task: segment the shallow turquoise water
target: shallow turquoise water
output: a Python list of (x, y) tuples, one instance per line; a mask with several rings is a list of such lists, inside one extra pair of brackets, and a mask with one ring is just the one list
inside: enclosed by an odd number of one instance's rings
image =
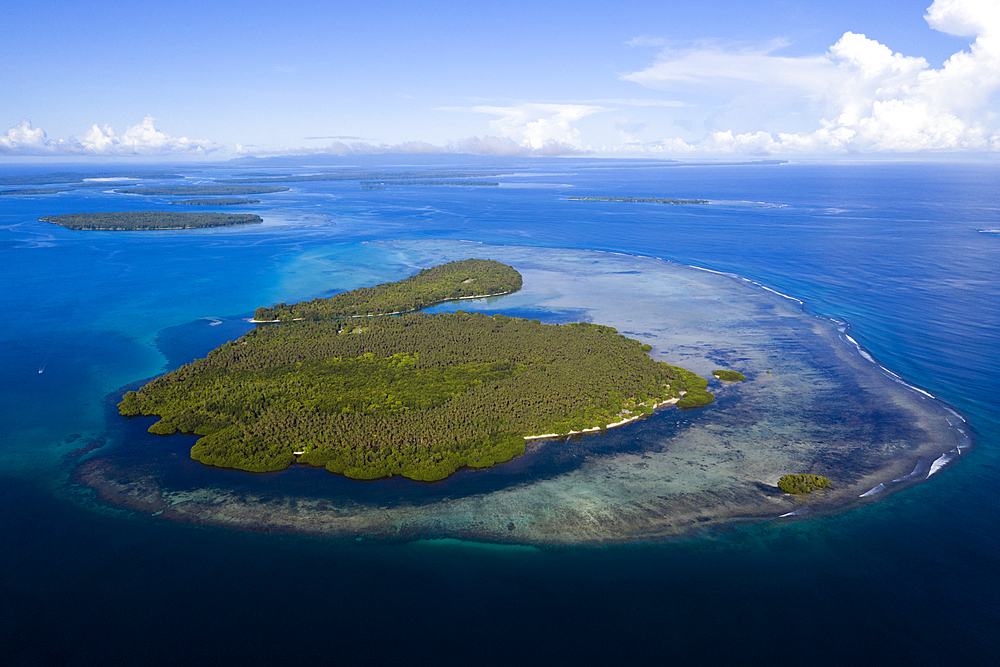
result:
[[(0, 300), (7, 324), (0, 333), (7, 377), (0, 387), (0, 529), (5, 537), (0, 546), (0, 643), (15, 662), (97, 664), (113, 660), (254, 661), (336, 654), (343, 658), (407, 659), (430, 654), (457, 663), (474, 651), (487, 662), (517, 659), (650, 660), (670, 656), (765, 663), (781, 650), (821, 649), (834, 662), (979, 660), (996, 648), (998, 449), (1000, 391), (992, 377), (1000, 334), (1000, 237), (977, 230), (1000, 227), (997, 165), (899, 165), (609, 168), (581, 162), (530, 163), (528, 175), (503, 177), (500, 189), (407, 187), (367, 192), (348, 182), (298, 184), (252, 208), (268, 221), (254, 228), (135, 234), (85, 234), (34, 221), (40, 215), (81, 211), (168, 208), (167, 199), (128, 197), (94, 190), (0, 201)], [(194, 528), (104, 508), (67, 480), (74, 457), (65, 454), (105, 434), (105, 397), (123, 386), (175, 366), (235, 334), (255, 306), (407, 277), (414, 268), (363, 242), (386, 239), (442, 239), (609, 251), (660, 257), (744, 276), (805, 301), (807, 310), (850, 322), (852, 335), (884, 365), (967, 416), (978, 445), (969, 456), (924, 484), (860, 509), (782, 527), (760, 526), (725, 537), (677, 545), (590, 550), (483, 547), (451, 542), (375, 546)], [(567, 196), (703, 197), (719, 203), (697, 207), (565, 201)], [(512, 187), (527, 182), (558, 184), (534, 188)]]

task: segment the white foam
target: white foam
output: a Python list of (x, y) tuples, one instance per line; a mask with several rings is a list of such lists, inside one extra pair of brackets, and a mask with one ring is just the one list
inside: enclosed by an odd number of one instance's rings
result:
[(786, 513), (779, 516), (779, 518), (794, 516), (798, 516), (810, 513), (812, 510), (808, 507)]
[(951, 450), (953, 451), (941, 455), (933, 462), (927, 475), (928, 478), (939, 471), (942, 468), (953, 460), (951, 453), (957, 450)]
[[(719, 275), (728, 276), (733, 275), (727, 273), (706, 268), (693, 265), (689, 265), (689, 268)], [(743, 278), (744, 281), (748, 279)]]
[(794, 301), (800, 305), (804, 305), (804, 301), (780, 292), (755, 281), (749, 280), (746, 281), (762, 289), (766, 290), (784, 298)]
[(922, 462), (918, 461), (913, 470), (910, 474), (893, 480), (891, 481), (895, 483), (900, 482), (907, 481), (916, 477), (925, 475), (922, 469)]
[(859, 496), (862, 498), (878, 494), (884, 492), (886, 489), (884, 483), (879, 483), (877, 486)]

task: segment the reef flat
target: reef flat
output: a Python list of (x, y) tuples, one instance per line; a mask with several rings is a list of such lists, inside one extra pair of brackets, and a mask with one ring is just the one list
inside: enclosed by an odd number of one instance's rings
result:
[[(264, 477), (204, 469), (176, 450), (134, 429), (116, 434), (120, 445), (79, 465), (76, 478), (94, 487), (105, 501), (173, 520), (255, 531), (285, 531), (347, 538), (410, 539), (432, 536), (531, 544), (602, 544), (676, 539), (726, 530), (752, 522), (848, 508), (925, 479), (949, 454), (969, 446), (961, 419), (932, 398), (903, 385), (857, 354), (835, 322), (803, 313), (798, 303), (732, 278), (652, 259), (586, 251), (476, 246), (476, 251), (518, 267), (525, 287), (488, 305), (492, 311), (548, 313), (548, 318), (599, 322), (652, 345), (652, 357), (708, 377), (718, 368), (739, 369), (747, 379), (735, 385), (713, 380), (708, 387), (718, 398), (709, 411), (663, 411), (621, 429), (559, 442), (535, 441), (524, 455), (501, 467), (463, 471), (438, 484), (425, 485), (402, 479), (360, 483), (296, 468)], [(424, 266), (468, 256), (468, 244), (424, 241), (372, 244), (390, 257)], [(785, 495), (777, 486), (782, 475), (817, 474), (832, 480), (832, 489), (805, 497)], [(312, 260), (307, 264), (318, 276), (330, 268)], [(301, 271), (304, 265), (291, 264), (284, 270)], [(474, 309), (475, 302), (462, 302), (462, 310)]]

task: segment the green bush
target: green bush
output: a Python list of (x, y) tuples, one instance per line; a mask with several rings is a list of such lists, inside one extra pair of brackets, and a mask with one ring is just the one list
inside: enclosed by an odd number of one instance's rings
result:
[(798, 495), (804, 495), (819, 490), (827, 489), (831, 487), (832, 483), (830, 479), (818, 475), (810, 474), (789, 474), (782, 476), (778, 483), (779, 489), (786, 493)]

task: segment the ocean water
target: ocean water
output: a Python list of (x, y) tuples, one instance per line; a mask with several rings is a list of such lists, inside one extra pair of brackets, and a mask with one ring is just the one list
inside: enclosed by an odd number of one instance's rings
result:
[[(262, 663), (306, 659), (463, 663), (676, 661), (769, 663), (786, 654), (821, 664), (982, 662), (995, 652), (1000, 576), (997, 349), (1000, 338), (1000, 236), (980, 231), (1000, 227), (1000, 168), (995, 164), (901, 164), (684, 166), (563, 160), (538, 162), (471, 163), (471, 167), (504, 172), (498, 188), (399, 186), (362, 191), (356, 182), (304, 182), (244, 209), (264, 216), (266, 224), (244, 228), (131, 234), (74, 232), (36, 220), (42, 215), (83, 211), (170, 209), (169, 199), (118, 195), (100, 188), (0, 200), (0, 300), (6, 325), (0, 332), (5, 374), (0, 395), (0, 648), (11, 664)], [(547, 252), (596, 251), (660, 258), (741, 276), (804, 302), (805, 312), (846, 322), (851, 337), (882, 365), (965, 416), (976, 447), (924, 483), (851, 510), (680, 542), (596, 548), (489, 545), (437, 535), (414, 541), (340, 540), (198, 527), (108, 505), (72, 477), (79, 462), (130, 447), (109, 407), (123, 387), (175, 367), (244, 332), (253, 308), (406, 277), (415, 271), (412, 252), (387, 250), (386, 242), (443, 246), (461, 241)], [(705, 206), (566, 201), (569, 196), (705, 198)], [(191, 185), (240, 171), (231, 167), (188, 171)], [(572, 322), (578, 311), (524, 312)], [(177, 437), (159, 443), (182, 459), (185, 447)], [(49, 164), (34, 171), (72, 170)]]

